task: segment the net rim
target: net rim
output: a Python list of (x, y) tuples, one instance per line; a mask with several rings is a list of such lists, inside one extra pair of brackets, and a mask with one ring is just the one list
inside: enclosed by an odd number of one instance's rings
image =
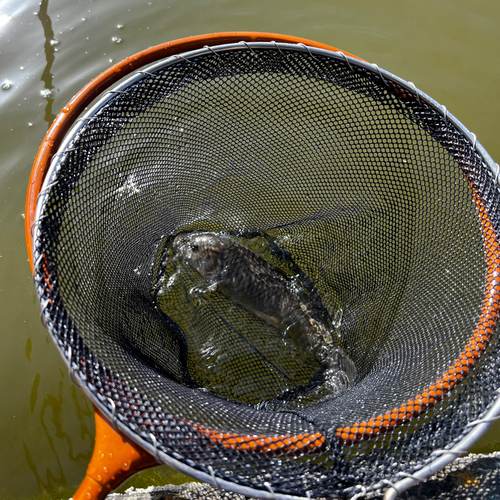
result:
[[(55, 160), (45, 165), (44, 180), (35, 202), (36, 208), (34, 220), (38, 221), (50, 189), (51, 181), (63, 154), (59, 154), (78, 133), (86, 121), (101, 109), (111, 99), (112, 95), (124, 89), (143, 78), (148, 70), (153, 71), (177, 63), (180, 58), (188, 60), (211, 52), (234, 50), (271, 49), (296, 50), (308, 53), (312, 56), (319, 55), (340, 59), (369, 71), (386, 83), (387, 80), (404, 88), (418, 100), (422, 100), (440, 114), (445, 120), (453, 124), (457, 129), (471, 144), (473, 151), (477, 152), (488, 168), (498, 188), (498, 179), (500, 168), (477, 140), (476, 136), (471, 132), (442, 105), (415, 87), (413, 83), (404, 80), (370, 63), (347, 55), (343, 51), (329, 50), (300, 43), (282, 43), (274, 41), (264, 42), (241, 42), (200, 48), (178, 55), (174, 55), (152, 63), (125, 80), (112, 90), (107, 92), (82, 118), (78, 118), (59, 146), (56, 154), (52, 156)], [(226, 481), (191, 467), (160, 451), (115, 419), (114, 415), (107, 410), (106, 405), (81, 382), (80, 386), (89, 398), (97, 404), (102, 412), (106, 408), (106, 417), (119, 427), (120, 431), (135, 441), (139, 441), (141, 446), (154, 456), (158, 456), (162, 461), (198, 479), (234, 492), (254, 496), (258, 498), (275, 498), (281, 500), (305, 499), (309, 497), (298, 497), (273, 492), (271, 487), (269, 491), (257, 490)], [(418, 481), (428, 477), (452, 461), (457, 455), (470, 447), (486, 430), (490, 424), (487, 420), (500, 416), (500, 395), (494, 402), (488, 411), (485, 418), (475, 424), (471, 431), (446, 453), (442, 453), (414, 474), (395, 483), (389, 491), (393, 490), (399, 493), (406, 490)], [(33, 235), (30, 226), (31, 245), (38, 235), (35, 221)], [(64, 360), (71, 372), (71, 354)], [(30, 262), (36, 258), (35, 249), (31, 249)], [(374, 490), (384, 487), (382, 483), (368, 488)], [(29, 223), (28, 216), (26, 222), (27, 228)]]

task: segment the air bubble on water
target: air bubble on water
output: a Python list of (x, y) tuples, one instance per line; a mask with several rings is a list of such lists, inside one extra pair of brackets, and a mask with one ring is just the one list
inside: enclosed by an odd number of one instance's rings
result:
[(341, 324), (342, 324), (343, 310), (342, 308), (339, 308), (336, 312), (333, 319), (333, 324), (334, 328), (340, 328)]
[(85, 18), (80, 19), (84, 22), (88, 19)]
[(7, 79), (3, 82), (2, 87), (2, 89), (5, 90), (9, 90), (12, 86), (12, 81), (11, 81)]
[(116, 28), (117, 27), (119, 29), (125, 28), (124, 27), (124, 25), (122, 24), (117, 24)]
[(114, 36), (111, 39), (113, 42), (118, 44), (121, 43), (122, 39), (121, 41), (121, 38)]
[(59, 43), (60, 42), (56, 39), (52, 39), (51, 41), (50, 39), (50, 45), (53, 46), (57, 46)]
[(29, 122), (28, 121), (28, 126), (31, 127), (35, 126), (34, 125), (33, 123)]
[(52, 90), (48, 89), (44, 89), (40, 91), (40, 94), (43, 98), (48, 99), (52, 97)]
[(111, 58), (109, 58), (109, 62), (112, 63), (113, 63), (113, 59)]
[(125, 183), (121, 187), (117, 189), (115, 193), (120, 197), (126, 196), (128, 197), (138, 193), (141, 191), (136, 181), (135, 176), (132, 174), (128, 176), (128, 177)]
[(18, 69), (23, 70), (24, 70), (24, 67), (22, 66)]

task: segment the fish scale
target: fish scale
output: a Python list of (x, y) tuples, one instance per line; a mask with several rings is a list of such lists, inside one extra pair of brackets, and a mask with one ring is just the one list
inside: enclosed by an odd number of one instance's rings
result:
[(282, 330), (284, 338), (303, 349), (310, 349), (329, 372), (330, 377), (335, 375), (350, 382), (355, 378), (356, 368), (342, 347), (335, 342), (330, 330), (314, 316), (319, 316), (301, 286), (297, 275), (288, 275), (256, 253), (226, 234), (208, 233), (179, 234), (173, 241), (175, 258), (194, 268), (207, 283), (209, 292), (219, 289), (242, 304), (267, 323)]

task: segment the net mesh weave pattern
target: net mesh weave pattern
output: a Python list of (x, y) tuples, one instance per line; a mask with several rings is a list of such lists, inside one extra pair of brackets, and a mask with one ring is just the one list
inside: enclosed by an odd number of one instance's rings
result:
[[(423, 467), (433, 450), (450, 447), (468, 432), (467, 424), (483, 416), (495, 398), (499, 370), (495, 335), (458, 385), (423, 412), (360, 439), (344, 439), (339, 431), (381, 416), (413, 399), (447, 372), (467, 346), (482, 313), (488, 263), (484, 232), (476, 198), (480, 199), (494, 234), (499, 230), (499, 192), (483, 160), (453, 124), (417, 96), (364, 67), (325, 55), (269, 47), (211, 52), (155, 70), (119, 92), (85, 122), (61, 156), (41, 212), (35, 245), (35, 276), (47, 323), (61, 351), (97, 402), (140, 439), (156, 445), (158, 449), (192, 468), (243, 486), (287, 494), (322, 496), (353, 493), (357, 484), (368, 486)], [(158, 307), (153, 291), (158, 269), (158, 256), (166, 239), (184, 230), (267, 234), (313, 282), (326, 309), (333, 315), (340, 302), (342, 309), (340, 330), (346, 350), (358, 369), (355, 384), (340, 395), (315, 405), (276, 411), (215, 395), (191, 384), (185, 340), (173, 321)], [(229, 354), (239, 348), (230, 337), (221, 345)]]

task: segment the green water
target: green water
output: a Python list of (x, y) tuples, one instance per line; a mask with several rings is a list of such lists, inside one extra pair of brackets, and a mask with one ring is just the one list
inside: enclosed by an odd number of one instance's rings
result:
[[(58, 112), (80, 88), (113, 63), (150, 46), (188, 35), (222, 31), (247, 30), (269, 31), (305, 37), (344, 49), (411, 81), (442, 104), (471, 130), (496, 161), (500, 161), (500, 28), (500, 2), (488, 0), (471, 1), (457, 0), (384, 1), (268, 0), (157, 0), (145, 1), (117, 0), (43, 1), (0, 0), (0, 84), (10, 88), (0, 91), (0, 312), (2, 342), (0, 355), (0, 499), (24, 499), (66, 498), (74, 491), (83, 475), (92, 450), (93, 420), (90, 404), (71, 383), (61, 360), (41, 324), (27, 260), (24, 239), (24, 199), (31, 165), (48, 126)], [(182, 476), (163, 467), (146, 473), (129, 484), (139, 485), (184, 482)], [(476, 446), (477, 451), (500, 450), (500, 428), (499, 424)], [(43, 97), (41, 92), (51, 90), (51, 96)]]

